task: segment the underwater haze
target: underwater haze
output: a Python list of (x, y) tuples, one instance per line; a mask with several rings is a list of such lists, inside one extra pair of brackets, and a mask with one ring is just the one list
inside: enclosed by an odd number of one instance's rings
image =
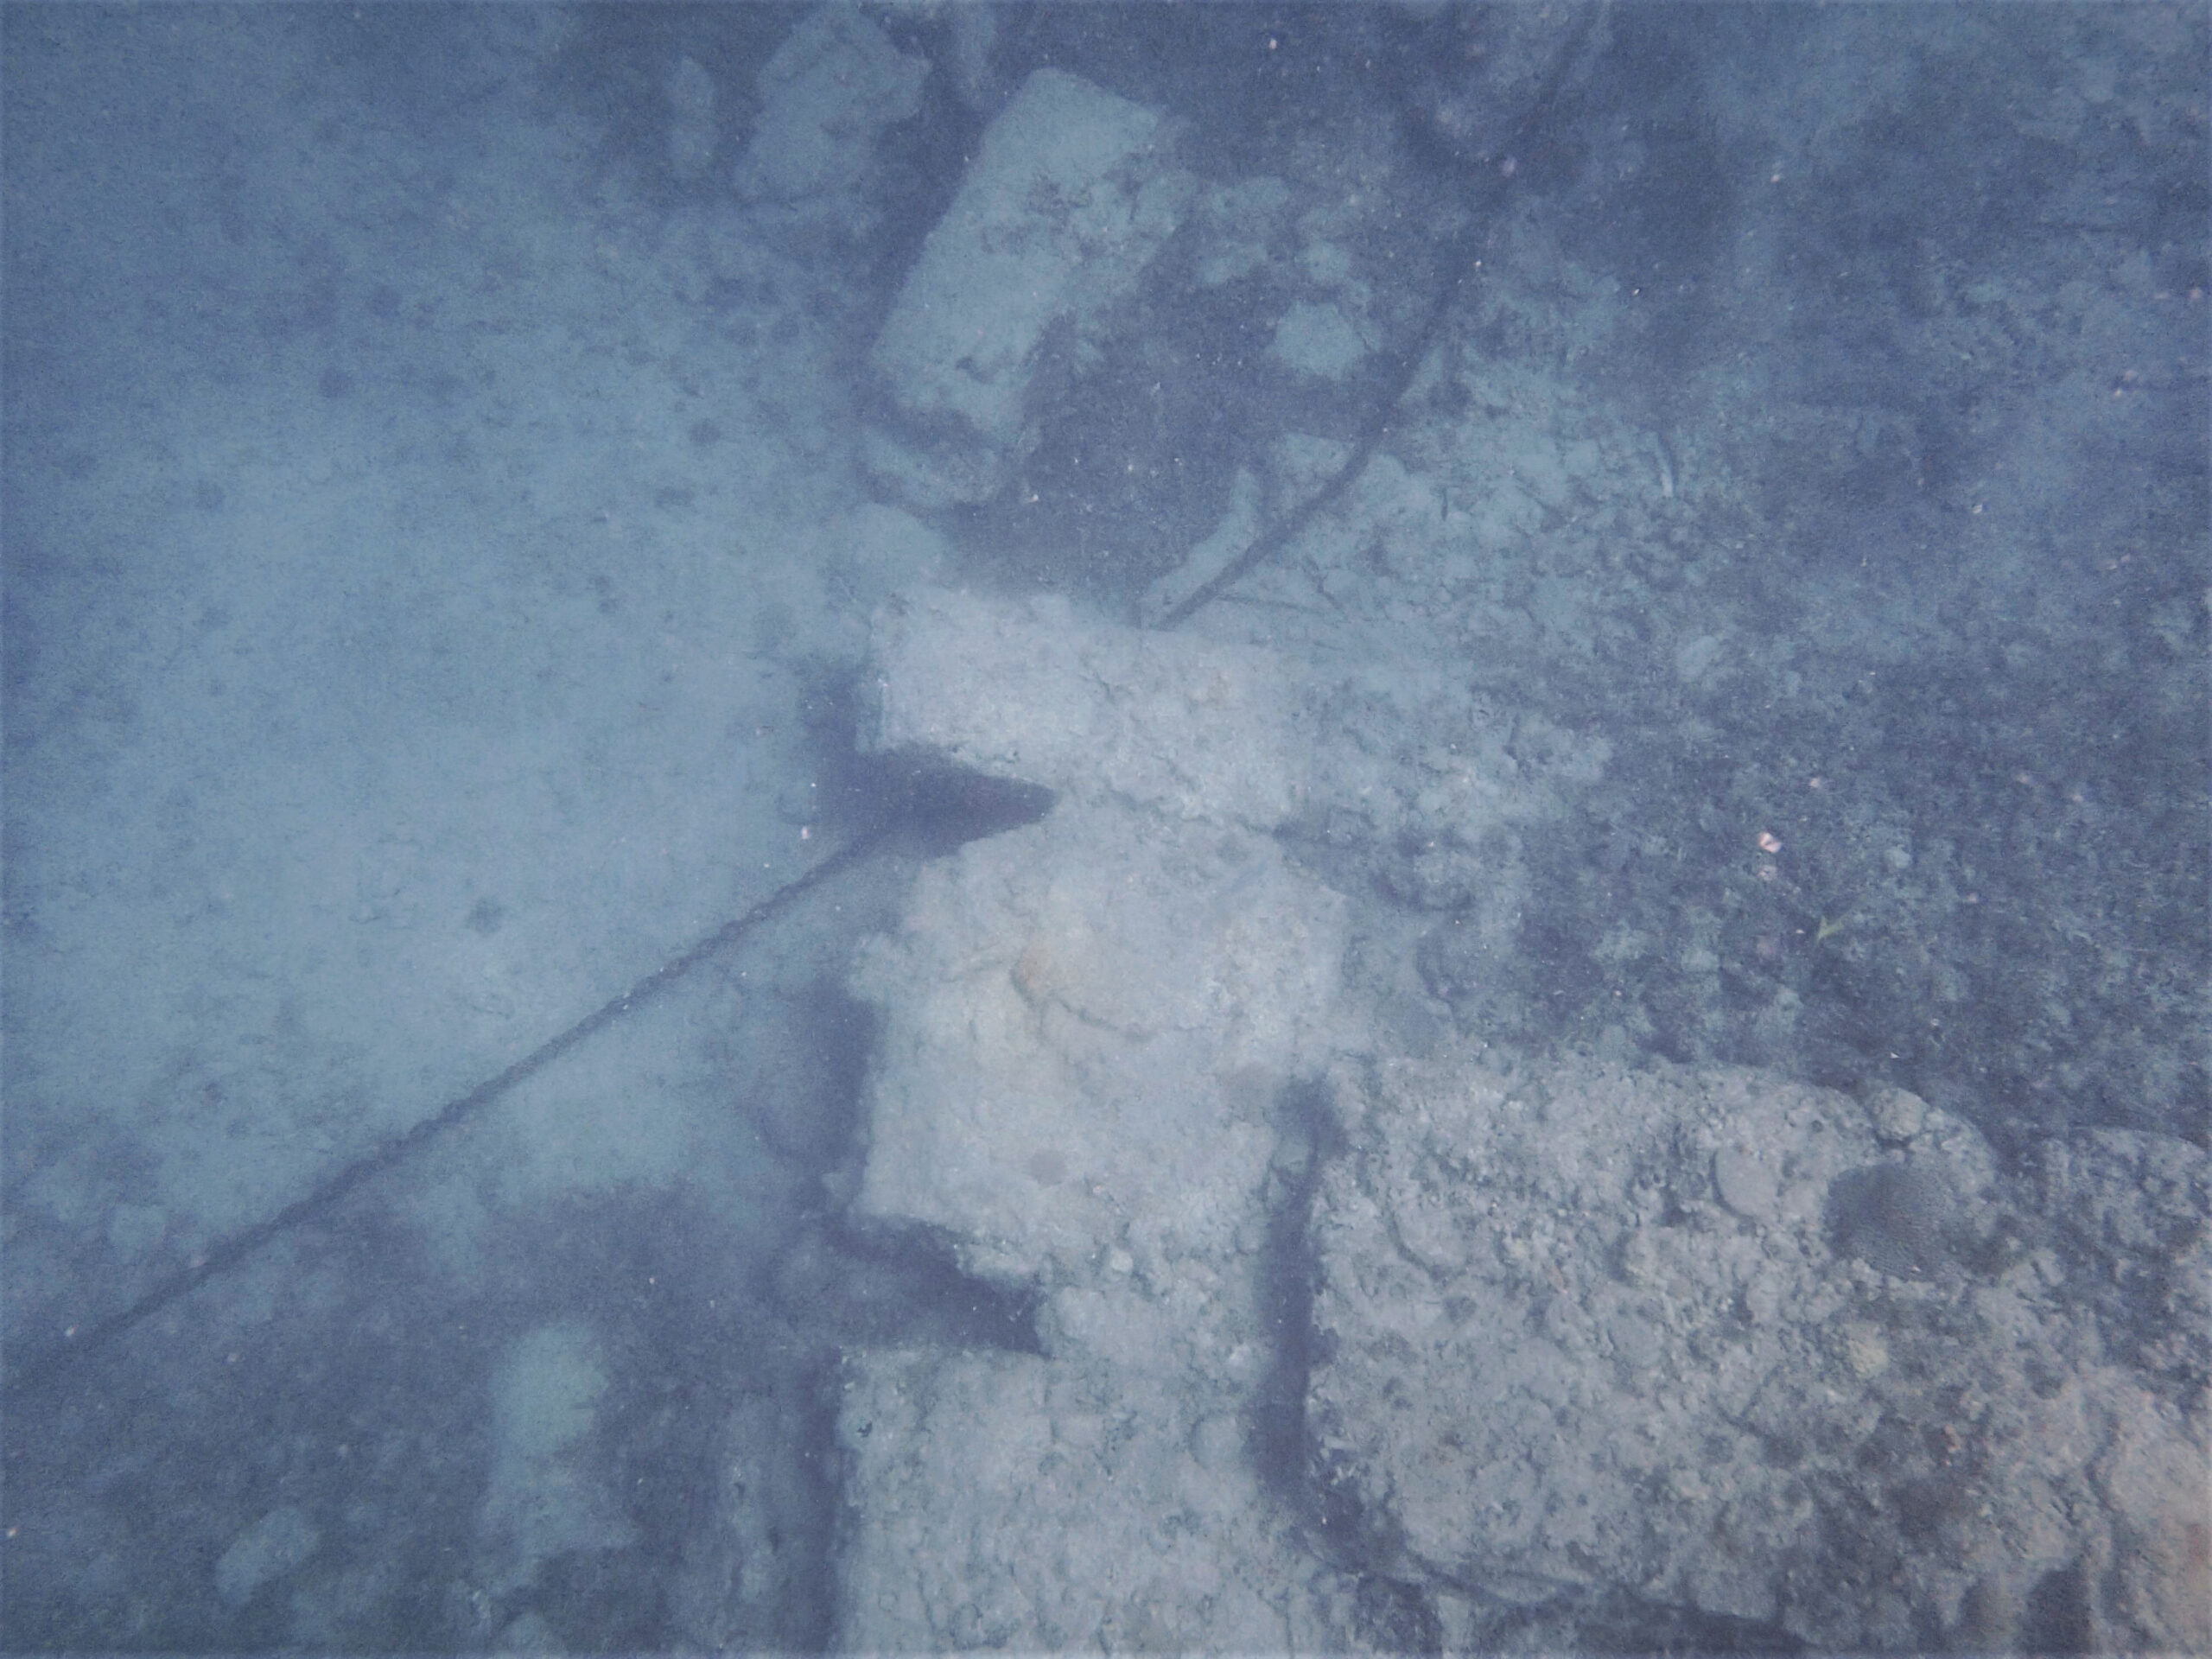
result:
[(2196, 3), (827, 3), (8, 5), (0, 14), (5, 736), (0, 1599), (7, 1651), (2201, 1650), (2212, 1642), (2212, 1172), (2209, 1168), (2212, 29)]

